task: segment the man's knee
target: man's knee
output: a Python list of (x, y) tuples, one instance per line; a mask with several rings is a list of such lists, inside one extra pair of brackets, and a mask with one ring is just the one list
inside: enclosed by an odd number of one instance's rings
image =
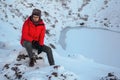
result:
[(43, 50), (44, 52), (51, 53), (52, 51), (52, 49), (48, 46), (44, 45)]
[(32, 43), (29, 41), (24, 41), (23, 43), (23, 47), (28, 47), (32, 46)]
[(49, 51), (47, 52), (52, 52), (51, 48), (49, 46), (47, 50)]

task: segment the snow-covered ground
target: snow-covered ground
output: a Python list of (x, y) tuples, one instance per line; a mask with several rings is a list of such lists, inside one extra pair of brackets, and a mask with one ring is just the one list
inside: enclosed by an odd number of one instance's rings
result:
[[(106, 75), (110, 72), (114, 72), (114, 73), (120, 80), (120, 62), (119, 64), (120, 50), (120, 15), (119, 7), (120, 1), (118, 0), (32, 0), (34, 1), (28, 0), (1, 0), (0, 3), (0, 76), (0, 80), (19, 80), (17, 79), (24, 80), (79, 80), (99, 80), (103, 77), (108, 76)], [(27, 54), (24, 49), (25, 48), (21, 47), (20, 42), (21, 30), (23, 22), (31, 13), (33, 8), (38, 8), (42, 10), (42, 17), (46, 24), (47, 31), (45, 39), (45, 44), (46, 44), (52, 48), (55, 60), (56, 65), (54, 66), (49, 66), (47, 60), (46, 56), (43, 52), (44, 60), (37, 60), (37, 62), (33, 68), (29, 67), (28, 64), (29, 61), (28, 58), (22, 59), (21, 61), (17, 61), (18, 55), (23, 53)]]

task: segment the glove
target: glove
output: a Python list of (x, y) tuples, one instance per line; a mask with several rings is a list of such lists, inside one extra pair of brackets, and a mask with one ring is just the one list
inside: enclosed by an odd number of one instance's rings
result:
[(32, 42), (33, 47), (34, 45), (36, 49), (37, 48), (38, 50), (39, 46), (39, 42), (34, 40)]
[(40, 45), (38, 49), (38, 54), (40, 54), (43, 50), (43, 46)]

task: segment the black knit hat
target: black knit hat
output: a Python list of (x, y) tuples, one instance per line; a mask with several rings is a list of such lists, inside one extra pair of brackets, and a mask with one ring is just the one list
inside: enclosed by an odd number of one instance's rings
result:
[(41, 11), (38, 9), (33, 9), (32, 14), (33, 15), (41, 16)]

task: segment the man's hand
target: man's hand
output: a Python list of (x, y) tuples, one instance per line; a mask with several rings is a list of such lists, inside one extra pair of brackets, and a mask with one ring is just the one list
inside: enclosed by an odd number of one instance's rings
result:
[(37, 50), (38, 48), (38, 54), (40, 54), (43, 50), (43, 46), (39, 45), (39, 42), (34, 40), (32, 42), (33, 47), (34, 45)]
[(39, 42), (34, 40), (32, 42), (33, 47), (34, 45), (36, 49), (37, 48), (39, 47)]

